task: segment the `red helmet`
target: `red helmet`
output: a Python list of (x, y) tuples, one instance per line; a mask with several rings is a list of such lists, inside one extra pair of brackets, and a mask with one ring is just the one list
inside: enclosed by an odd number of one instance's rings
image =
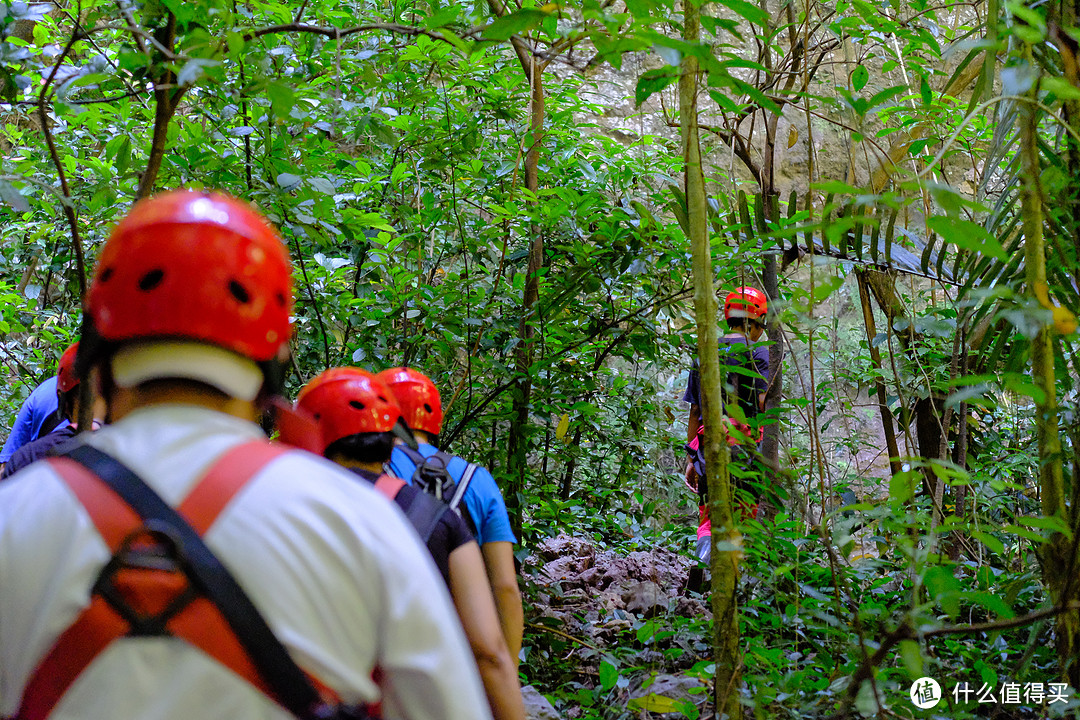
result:
[(443, 416), (439, 392), (431, 380), (421, 372), (410, 368), (399, 367), (382, 371), (377, 377), (393, 392), (401, 409), (403, 419), (410, 429), (417, 430), (433, 435), (438, 435), (441, 431)]
[(724, 317), (728, 320), (735, 318), (747, 318), (762, 323), (767, 313), (767, 298), (765, 294), (756, 288), (745, 286), (737, 289), (727, 295), (724, 305)]
[(183, 339), (221, 347), (258, 362), (275, 359), (283, 345), (289, 341), (292, 286), (288, 252), (277, 232), (250, 205), (223, 194), (179, 189), (138, 202), (113, 231), (101, 253), (86, 299), (86, 313), (96, 334), (108, 342), (142, 339)]
[[(375, 375), (356, 367), (343, 367), (326, 370), (308, 383), (299, 393), (296, 403), (297, 410), (310, 414), (318, 424), (322, 439), (320, 453), (341, 438), (360, 433), (393, 431), (402, 413), (392, 392)], [(289, 443), (291, 438), (282, 436), (282, 441)]]
[(75, 369), (75, 364), (79, 343), (75, 342), (66, 349), (59, 359), (57, 374), (57, 388), (58, 392), (66, 392), (77, 386), (80, 380)]

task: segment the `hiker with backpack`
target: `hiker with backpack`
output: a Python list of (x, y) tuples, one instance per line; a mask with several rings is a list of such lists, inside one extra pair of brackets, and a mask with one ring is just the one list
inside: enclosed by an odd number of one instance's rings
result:
[(223, 720), (405, 718), (409, 720), (480, 720), (491, 717), (462, 632), (431, 562), (401, 515), (381, 494), (343, 469), (308, 453), (269, 443), (255, 419), (278, 396), (291, 333), (292, 273), (284, 240), (252, 207), (220, 193), (175, 191), (138, 202), (105, 242), (87, 292), (76, 370), (84, 383), (95, 369), (113, 424), (75, 440), (0, 484), (0, 716), (31, 720), (74, 717), (83, 720)]
[(385, 370), (377, 375), (394, 394), (406, 424), (416, 437), (418, 448), (414, 450), (400, 443), (395, 446), (388, 469), (393, 474), (435, 495), (460, 512), (475, 535), (481, 549), (504, 636), (516, 666), (519, 658), (523, 632), (523, 612), (513, 553), (514, 537), (503, 497), (493, 477), (485, 468), (439, 450), (437, 446), (442, 426), (443, 412), (438, 389), (428, 377), (415, 369), (400, 367)]
[[(0, 480), (6, 479), (18, 471), (50, 453), (53, 448), (66, 442), (75, 436), (78, 430), (77, 421), (79, 416), (81, 384), (75, 370), (75, 363), (78, 341), (67, 348), (60, 358), (56, 380), (57, 398), (60, 422), (58, 428), (46, 432), (36, 439), (22, 446), (13, 454), (0, 472)], [(91, 389), (91, 396), (94, 407), (91, 414), (94, 420), (92, 429), (97, 429), (105, 415), (104, 401)]]
[[(731, 450), (731, 468), (735, 505), (742, 520), (756, 519), (758, 514), (757, 490), (751, 477), (757, 466), (755, 459), (764, 428), (756, 420), (763, 411), (769, 373), (769, 352), (767, 347), (758, 344), (763, 334), (768, 307), (766, 294), (755, 288), (743, 286), (726, 295), (723, 309), (728, 332), (719, 339), (720, 364), (723, 375), (722, 396), (726, 438)], [(688, 461), (685, 472), (687, 485), (698, 494), (699, 516), (696, 553), (699, 559), (707, 563), (711, 554), (711, 525), (709, 521), (707, 501), (707, 479), (705, 474), (700, 376), (695, 362), (691, 370), (683, 400), (690, 404), (687, 431), (687, 445)]]
[(6, 465), (16, 451), (28, 443), (61, 427), (64, 423), (59, 411), (57, 383), (58, 375), (53, 375), (38, 385), (30, 394), (20, 407), (10, 432), (0, 452), (0, 470)]
[[(429, 550), (449, 589), (477, 665), (495, 720), (524, 720), (525, 713), (516, 670), (503, 637), (479, 547), (462, 518), (446, 504), (416, 487), (383, 472), (383, 466), (390, 460), (396, 434), (407, 436), (397, 402), (389, 389), (373, 375), (359, 368), (345, 367), (327, 370), (309, 382), (298, 395), (295, 409), (316, 419), (320, 435), (316, 448), (323, 455), (365, 480), (398, 505)], [(282, 431), (282, 442), (291, 441), (288, 431)]]

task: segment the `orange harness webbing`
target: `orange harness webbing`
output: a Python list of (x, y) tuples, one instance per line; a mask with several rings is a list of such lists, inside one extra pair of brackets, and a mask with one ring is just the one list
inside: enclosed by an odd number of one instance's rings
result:
[[(36, 668), (25, 688), (16, 720), (45, 720), (79, 676), (110, 643), (128, 634), (133, 628), (101, 594), (93, 592), (90, 603), (58, 639)], [(288, 449), (263, 442), (250, 442), (231, 449), (202, 477), (176, 510), (201, 535), (207, 531), (224, 508), (260, 469)], [(164, 626), (166, 634), (185, 640), (219, 662), (271, 698), (277, 700), (272, 689), (266, 686), (253, 663), (217, 607), (204, 597), (196, 596), (178, 612), (167, 619)], [(75, 461), (60, 456), (47, 461), (82, 503), (113, 555), (143, 527), (142, 520), (133, 509), (99, 478)], [(145, 608), (148, 615), (157, 615), (185, 589), (186, 579), (178, 585), (175, 574), (157, 579), (156, 586), (141, 587), (130, 597), (122, 592), (132, 607)], [(338, 702), (336, 695), (323, 684), (309, 675), (314, 687), (327, 698)]]

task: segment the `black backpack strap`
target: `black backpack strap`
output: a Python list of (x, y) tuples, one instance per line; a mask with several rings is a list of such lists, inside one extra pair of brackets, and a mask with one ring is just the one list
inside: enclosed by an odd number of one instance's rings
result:
[(60, 413), (59, 408), (58, 408), (45, 417), (39, 429), (35, 439), (45, 436), (54, 430), (60, 423), (64, 419)]
[[(348, 716), (335, 714), (335, 710), (328, 707), (303, 671), (294, 662), (242, 588), (189, 524), (139, 477), (116, 459), (86, 444), (78, 444), (63, 454), (82, 465), (99, 478), (131, 506), (142, 519), (166, 526), (177, 541), (191, 564), (193, 580), (221, 613), (265, 681), (285, 708), (298, 718), (305, 720)], [(362, 718), (367, 714), (351, 716)]]
[(424, 544), (426, 545), (445, 514), (452, 511), (447, 505), (424, 492), (417, 489), (417, 493), (405, 514), (410, 523), (417, 532)]
[(418, 468), (426, 462), (426, 458), (417, 450), (412, 449), (406, 445), (397, 445), (396, 447), (404, 452), (404, 453), (412, 462)]

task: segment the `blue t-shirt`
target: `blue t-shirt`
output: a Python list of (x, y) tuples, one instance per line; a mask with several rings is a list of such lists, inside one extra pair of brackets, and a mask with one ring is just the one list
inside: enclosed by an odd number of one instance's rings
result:
[[(478, 466), (463, 497), (463, 501), (476, 527), (476, 536), (479, 544), (504, 541), (512, 543), (516, 543), (511, 527), (503, 496), (490, 472)], [(416, 466), (400, 448), (394, 447), (390, 463), (390, 469), (393, 474), (411, 483)], [(447, 469), (452, 478), (458, 483), (468, 464), (464, 459), (455, 456), (448, 464)], [(429, 457), (439, 450), (433, 445), (421, 443), (418, 448), (421, 455)]]
[(58, 402), (56, 385), (57, 379), (55, 375), (40, 384), (30, 395), (20, 408), (14, 424), (0, 454), (0, 462), (7, 463), (16, 450), (39, 437), (43, 422), (58, 409)]

